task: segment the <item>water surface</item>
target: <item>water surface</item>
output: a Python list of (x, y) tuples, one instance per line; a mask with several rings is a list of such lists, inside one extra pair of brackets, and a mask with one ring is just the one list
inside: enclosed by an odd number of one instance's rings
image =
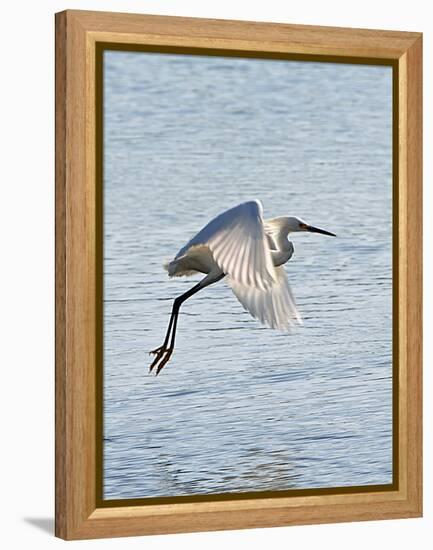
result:
[[(214, 58), (106, 51), (104, 65), (104, 498), (111, 499), (379, 484), (392, 482), (392, 339), (391, 206), (392, 172), (391, 105), (392, 77), (390, 67)], [(247, 314), (223, 281), (201, 292), (185, 304), (179, 322), (176, 352), (159, 377), (148, 376), (149, 351), (162, 343), (173, 298), (189, 289), (200, 277), (169, 280), (161, 265), (214, 215), (252, 197), (263, 201), (265, 216), (294, 215), (338, 234), (338, 238), (309, 234), (294, 234), (295, 254), (285, 268), (305, 324), (289, 335), (265, 328)]]

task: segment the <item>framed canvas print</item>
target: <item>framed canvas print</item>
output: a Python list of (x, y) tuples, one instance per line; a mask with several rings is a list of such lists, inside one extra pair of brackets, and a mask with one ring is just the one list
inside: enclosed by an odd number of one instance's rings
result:
[(422, 507), (421, 458), (421, 272), (422, 38), (419, 33), (301, 26), (66, 10), (56, 15), (56, 535), (64, 539), (76, 539), (420, 516)]

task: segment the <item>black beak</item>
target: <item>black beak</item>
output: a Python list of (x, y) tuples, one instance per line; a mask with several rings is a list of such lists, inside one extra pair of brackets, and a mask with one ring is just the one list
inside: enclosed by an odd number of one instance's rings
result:
[(330, 236), (336, 237), (336, 235), (335, 234), (319, 228), (317, 228), (313, 226), (307, 226), (306, 230), (310, 232), (317, 233)]

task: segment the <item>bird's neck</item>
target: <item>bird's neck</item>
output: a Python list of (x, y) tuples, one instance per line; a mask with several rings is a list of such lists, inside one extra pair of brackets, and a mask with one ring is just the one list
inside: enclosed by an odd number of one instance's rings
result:
[(284, 242), (276, 242), (278, 249), (276, 250), (272, 250), (271, 253), (274, 266), (284, 265), (292, 256), (294, 251), (294, 247), (292, 242), (287, 239), (287, 237), (284, 237)]
[(288, 231), (281, 231), (277, 234), (272, 236), (274, 237), (273, 238), (278, 249), (278, 250), (286, 252), (290, 250), (294, 251), (293, 250), (293, 244), (288, 239)]
[[(291, 218), (285, 217), (279, 217), (268, 220), (268, 229), (271, 237), (276, 248), (271, 251), (273, 260), (275, 266), (281, 265), (287, 262), (293, 254), (294, 248), (292, 242), (288, 240), (288, 235), (292, 227), (290, 223)], [(265, 226), (266, 228), (266, 221)]]

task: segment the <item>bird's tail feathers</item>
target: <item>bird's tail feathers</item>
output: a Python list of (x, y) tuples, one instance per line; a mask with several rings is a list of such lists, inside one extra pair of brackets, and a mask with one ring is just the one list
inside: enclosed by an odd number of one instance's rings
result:
[(172, 260), (168, 260), (163, 263), (163, 267), (168, 273), (169, 277), (173, 277), (188, 276), (193, 275), (196, 271), (185, 269), (182, 265), (180, 257), (178, 261), (177, 259)]
[(178, 266), (176, 260), (167, 260), (163, 263), (163, 267), (168, 273), (169, 277), (172, 277), (177, 275), (176, 270)]

